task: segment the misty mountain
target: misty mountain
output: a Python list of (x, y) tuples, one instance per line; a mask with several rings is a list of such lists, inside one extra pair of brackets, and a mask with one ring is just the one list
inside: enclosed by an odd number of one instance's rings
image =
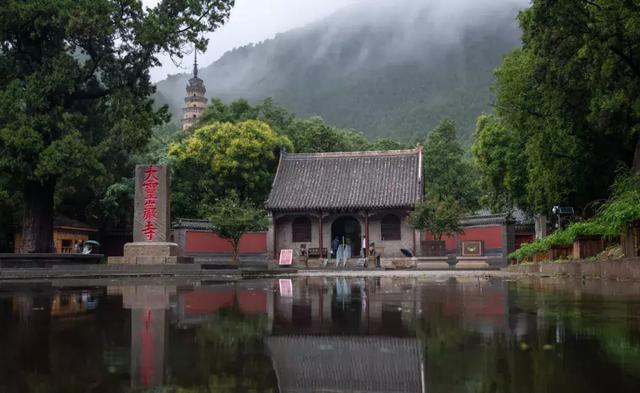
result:
[[(320, 115), (331, 125), (359, 130), (372, 137), (387, 136), (408, 141), (432, 128), (445, 116), (457, 122), (463, 142), (469, 144), (478, 114), (489, 111), (493, 99), (491, 91), (494, 70), (499, 64), (503, 55), (520, 44), (520, 35), (515, 17), (524, 4), (519, 0), (494, 1), (482, 0), (463, 2), (402, 0), (393, 2), (363, 3), (343, 10), (321, 21), (277, 35), (272, 39), (238, 48), (228, 52), (214, 63), (200, 70), (199, 76), (205, 80), (208, 97), (218, 97), (226, 101), (242, 97), (257, 101), (269, 96), (300, 116)], [(158, 83), (157, 102), (169, 104), (174, 115), (173, 122), (179, 122), (185, 87), (190, 74), (179, 74)]]

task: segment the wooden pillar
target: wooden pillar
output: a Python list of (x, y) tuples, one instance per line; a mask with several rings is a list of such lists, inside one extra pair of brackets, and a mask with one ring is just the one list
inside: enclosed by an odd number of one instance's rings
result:
[(277, 246), (277, 231), (276, 220), (276, 216), (274, 213), (272, 216), (273, 237), (273, 257), (276, 261), (278, 259)]
[(319, 256), (322, 261), (323, 258), (323, 216), (322, 212), (320, 212), (319, 219)]
[(416, 255), (416, 230), (414, 229), (412, 230), (413, 244), (413, 250), (412, 250), (414, 258)]
[(365, 211), (365, 246), (366, 244), (365, 251), (365, 257), (369, 257), (369, 246), (370, 242), (369, 235), (369, 215), (368, 211)]

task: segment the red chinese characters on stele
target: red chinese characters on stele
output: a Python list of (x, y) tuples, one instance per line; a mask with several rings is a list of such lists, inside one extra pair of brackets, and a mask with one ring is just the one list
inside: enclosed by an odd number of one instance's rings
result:
[(157, 232), (157, 229), (154, 223), (157, 217), (157, 193), (159, 182), (157, 175), (157, 167), (153, 165), (149, 165), (144, 173), (144, 180), (142, 184), (144, 195), (143, 220), (145, 224), (142, 230), (143, 235), (150, 241), (154, 238)]

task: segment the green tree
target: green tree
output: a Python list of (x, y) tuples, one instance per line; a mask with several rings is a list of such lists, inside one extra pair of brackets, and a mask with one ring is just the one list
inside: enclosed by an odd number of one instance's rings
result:
[[(495, 111), (500, 123), (516, 141), (508, 149), (508, 174), (522, 173), (522, 166), (526, 167), (526, 176), (522, 179), (526, 192), (521, 202), (536, 213), (548, 214), (553, 205), (561, 203), (583, 208), (596, 200), (605, 199), (617, 169), (622, 164), (640, 172), (640, 13), (636, 2), (596, 0), (592, 1), (555, 1), (535, 0), (530, 8), (520, 13), (519, 19), (523, 34), (523, 47), (506, 56), (496, 72), (496, 96)], [(506, 191), (517, 201), (522, 193), (516, 189), (506, 184)], [(506, 164), (504, 155), (497, 164), (486, 162), (484, 170)], [(495, 177), (495, 171), (487, 175)]]
[(290, 112), (285, 108), (274, 103), (273, 98), (267, 98), (252, 107), (246, 99), (239, 99), (226, 104), (218, 98), (213, 98), (211, 102), (194, 127), (195, 128), (215, 122), (230, 122), (235, 123), (248, 120), (260, 120), (269, 124), (273, 130), (279, 133), (285, 133), (295, 119), (295, 115)]
[(134, 178), (123, 178), (117, 182), (109, 186), (106, 190), (102, 198), (98, 201), (99, 209), (104, 217), (104, 228), (131, 228), (133, 225), (133, 219), (134, 213), (133, 202), (135, 191)]
[(227, 104), (216, 98), (211, 103), (199, 120), (194, 129), (213, 122), (230, 122), (235, 123), (250, 120), (260, 120), (269, 124), (273, 130), (282, 135), (286, 136), (292, 141), (292, 151), (302, 153), (344, 151), (358, 151), (371, 149), (384, 150), (403, 148), (401, 144), (388, 138), (381, 139), (372, 145), (362, 133), (354, 130), (337, 128), (328, 124), (321, 118), (317, 116), (306, 119), (299, 118), (285, 108), (274, 103), (270, 97), (252, 106), (246, 99), (239, 99)]
[(229, 241), (232, 246), (233, 252), (233, 261), (237, 263), (238, 259), (240, 239), (243, 234), (247, 232), (260, 231), (266, 230), (268, 226), (268, 218), (265, 210), (257, 208), (249, 202), (241, 202), (235, 194), (231, 195), (215, 202), (210, 205), (203, 205), (200, 209), (208, 221), (213, 225), (214, 229), (219, 236)]
[(464, 152), (457, 139), (455, 124), (452, 120), (444, 119), (436, 128), (429, 132), (424, 143), (424, 167), (425, 193), (440, 200), (454, 199), (461, 206), (469, 211), (478, 207), (478, 189), (473, 166), (464, 158)]
[(296, 152), (321, 152), (352, 151), (367, 150), (369, 146), (369, 142), (364, 135), (355, 131), (351, 130), (340, 129), (329, 125), (321, 118), (316, 116), (309, 119), (295, 119), (289, 127), (284, 132), (292, 142)]
[(249, 120), (258, 120), (261, 111), (256, 107), (251, 106), (247, 100), (243, 99), (239, 99), (232, 102), (228, 105), (218, 98), (213, 98), (208, 106), (195, 125), (196, 128), (215, 122), (230, 122), (234, 123)]
[(442, 199), (434, 196), (430, 196), (423, 201), (417, 204), (416, 207), (409, 217), (409, 221), (414, 228), (420, 230), (426, 230), (430, 232), (435, 240), (441, 240), (443, 235), (453, 235), (462, 231), (461, 221), (464, 216), (465, 210), (456, 200), (450, 197)]
[(471, 150), (477, 167), (481, 175), (481, 203), (495, 211), (509, 210), (515, 207), (526, 207), (526, 159), (524, 155), (525, 140), (519, 137), (511, 128), (507, 128), (498, 116), (482, 114), (478, 119), (475, 134), (475, 140)]
[(202, 51), (208, 42), (201, 34), (217, 28), (226, 21), (234, 0), (204, 0), (162, 1), (154, 7), (144, 7), (140, 0), (76, 0), (24, 1), (10, 0), (4, 2), (0, 10), (0, 173), (22, 191), (24, 211), (22, 223), (25, 252), (47, 252), (51, 250), (55, 190), (68, 185), (88, 183), (86, 178), (91, 177), (91, 187), (104, 188), (111, 176), (119, 172), (131, 152), (139, 151), (145, 146), (153, 126), (168, 120), (166, 108), (154, 110), (150, 96), (155, 90), (149, 79), (149, 68), (160, 65), (157, 55), (164, 52), (175, 58), (181, 58), (188, 44), (193, 43)]
[(242, 199), (247, 199), (257, 205), (262, 204), (268, 195), (278, 162), (278, 153), (281, 148), (292, 149), (291, 141), (273, 131), (267, 123), (253, 119), (236, 123), (224, 123), (216, 122), (199, 127), (190, 135), (180, 141), (170, 145), (168, 154), (174, 166), (172, 201), (175, 216), (197, 216), (200, 205), (213, 205), (216, 199), (222, 198), (234, 192)]

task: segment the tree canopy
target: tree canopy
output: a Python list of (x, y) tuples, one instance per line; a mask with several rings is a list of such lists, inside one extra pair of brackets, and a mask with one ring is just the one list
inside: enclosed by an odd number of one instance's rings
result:
[(307, 119), (299, 118), (282, 106), (275, 104), (271, 97), (252, 105), (246, 99), (239, 99), (226, 104), (219, 99), (214, 98), (197, 123), (194, 128), (214, 122), (240, 122), (251, 119), (264, 121), (270, 125), (273, 130), (287, 137), (292, 143), (292, 151), (301, 153), (307, 152), (357, 151), (379, 147), (385, 150), (392, 144), (399, 146), (400, 144), (387, 138), (376, 146), (377, 141), (372, 143), (360, 132), (355, 130), (338, 128), (328, 124), (321, 118), (317, 116)]
[(216, 200), (234, 193), (242, 200), (249, 200), (256, 204), (262, 204), (268, 195), (273, 177), (278, 163), (278, 153), (281, 148), (292, 149), (291, 142), (285, 137), (273, 131), (267, 123), (257, 120), (247, 120), (236, 123), (224, 122), (215, 122), (200, 127), (181, 141), (173, 144), (169, 148), (169, 154), (174, 166), (174, 172), (172, 184), (172, 202), (174, 214), (178, 216), (197, 217), (202, 205), (212, 206)]
[(476, 179), (474, 175), (474, 169), (470, 162), (464, 157), (464, 151), (457, 139), (455, 122), (445, 119), (434, 129), (428, 133), (424, 142), (424, 173), (425, 193), (430, 196), (439, 200), (452, 199), (465, 209), (472, 210), (478, 207), (478, 190), (476, 186)]
[(426, 230), (433, 235), (434, 240), (441, 240), (443, 235), (452, 235), (462, 231), (461, 221), (464, 217), (465, 211), (459, 203), (454, 199), (450, 197), (444, 197), (428, 196), (425, 200), (417, 204), (415, 210), (410, 214), (409, 219), (412, 226), (419, 230)]
[(24, 213), (23, 218), (24, 250), (30, 252), (46, 252), (51, 250), (54, 197), (56, 190), (63, 199), (65, 187), (72, 187), (75, 194), (86, 189), (95, 197), (113, 180), (120, 177), (131, 153), (143, 149), (150, 136), (152, 127), (168, 120), (166, 107), (154, 111), (150, 97), (155, 89), (149, 79), (149, 68), (160, 65), (157, 54), (164, 53), (179, 59), (192, 44), (202, 51), (208, 42), (201, 34), (213, 30), (225, 23), (234, 0), (203, 0), (163, 1), (152, 7), (144, 7), (141, 0), (79, 0), (22, 1), (8, 0), (0, 7), (0, 173), (6, 183), (22, 192)]
[(516, 203), (536, 213), (549, 214), (551, 207), (557, 204), (569, 204), (585, 212), (593, 202), (605, 199), (617, 170), (621, 165), (640, 170), (640, 6), (635, 2), (597, 0), (593, 1), (555, 1), (535, 0), (530, 8), (521, 12), (519, 18), (523, 34), (523, 47), (506, 56), (496, 72), (496, 93), (495, 116), (479, 118), (474, 149), (475, 158), (482, 170), (485, 184), (489, 186), (494, 203)]
[(201, 205), (201, 212), (213, 226), (217, 234), (231, 243), (233, 251), (233, 261), (238, 262), (240, 240), (243, 234), (247, 232), (258, 231), (265, 231), (268, 227), (268, 219), (266, 211), (260, 208), (256, 208), (252, 203), (245, 201), (241, 201), (235, 193), (231, 193), (230, 195), (215, 201), (211, 205)]

